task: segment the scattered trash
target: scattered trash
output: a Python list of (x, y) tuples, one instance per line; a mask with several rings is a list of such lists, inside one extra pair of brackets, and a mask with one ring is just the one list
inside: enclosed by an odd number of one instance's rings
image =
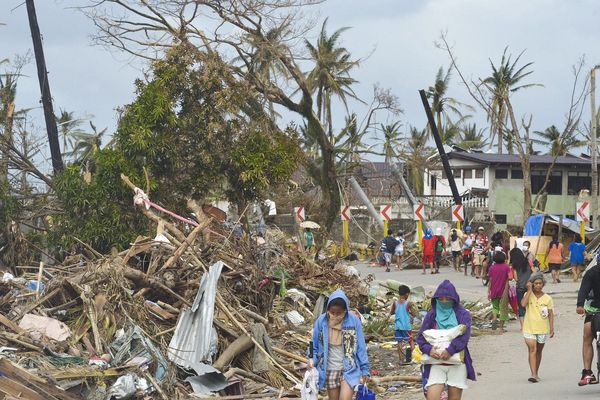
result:
[[(292, 362), (304, 362), (311, 320), (324, 311), (330, 282), (344, 289), (354, 305), (367, 304), (367, 287), (345, 267), (337, 268), (338, 258), (327, 258), (317, 263), (298, 250), (288, 248), (286, 236), (264, 226), (265, 243), (260, 246), (227, 229), (225, 224), (210, 218), (194, 202), (189, 203), (197, 223), (190, 229), (165, 221), (152, 209), (141, 208), (145, 216), (163, 227), (150, 237), (139, 236), (126, 250), (103, 256), (82, 242), (83, 253), (66, 256), (63, 263), (44, 263), (32, 273), (23, 268), (21, 277), (5, 272), (0, 278), (0, 293), (4, 295), (0, 317), (0, 354), (8, 356), (0, 359), (0, 392), (17, 388), (22, 398), (64, 400), (92, 399), (97, 400), (136, 398), (155, 399), (188, 398), (191, 394), (248, 396), (259, 394), (267, 398), (298, 398), (301, 390), (285, 390), (300, 384), (305, 369), (294, 369)], [(230, 224), (231, 229), (240, 229), (239, 224)], [(288, 324), (299, 328), (290, 331)]]
[(286, 313), (286, 319), (293, 325), (297, 326), (303, 324), (305, 320), (303, 316), (297, 311), (293, 310)]
[(31, 314), (25, 314), (19, 323), (19, 327), (24, 330), (29, 332), (34, 335), (33, 337), (40, 339), (44, 336), (57, 341), (63, 341), (71, 337), (71, 332), (68, 326), (61, 322), (55, 319)]

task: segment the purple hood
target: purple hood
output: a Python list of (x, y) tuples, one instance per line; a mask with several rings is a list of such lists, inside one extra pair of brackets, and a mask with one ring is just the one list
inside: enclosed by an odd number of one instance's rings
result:
[[(460, 304), (460, 298), (454, 285), (448, 280), (444, 280), (438, 287), (435, 292), (432, 299), (432, 308), (427, 314), (424, 319), (416, 340), (421, 351), (425, 354), (430, 354), (432, 347), (422, 335), (425, 330), (436, 328), (436, 312), (435, 303), (437, 298), (444, 297), (448, 297), (454, 300), (454, 309), (458, 323), (466, 325), (466, 332), (453, 340), (447, 350), (451, 355), (464, 350), (464, 358), (467, 371), (467, 377), (471, 380), (476, 380), (475, 372), (472, 364), (472, 360), (467, 346), (470, 338), (471, 328), (471, 313)], [(424, 365), (423, 380), (426, 381), (429, 376), (431, 365)]]

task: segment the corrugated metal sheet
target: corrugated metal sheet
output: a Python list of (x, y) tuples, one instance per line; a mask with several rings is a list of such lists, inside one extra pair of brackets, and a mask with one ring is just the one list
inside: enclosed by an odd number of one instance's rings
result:
[(217, 285), (224, 263), (220, 261), (211, 266), (208, 272), (202, 277), (199, 288), (191, 308), (186, 308), (180, 315), (175, 332), (169, 345), (168, 358), (175, 363), (185, 368), (204, 362), (212, 363), (211, 357), (216, 351), (216, 332), (213, 327), (214, 309)]

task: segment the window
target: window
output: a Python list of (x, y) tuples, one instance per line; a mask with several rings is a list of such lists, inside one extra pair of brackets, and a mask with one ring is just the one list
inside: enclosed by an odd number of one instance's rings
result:
[(578, 195), (582, 189), (586, 189), (591, 190), (591, 177), (589, 172), (579, 171), (572, 171), (568, 172), (567, 193), (569, 195)]
[(431, 179), (431, 190), (432, 192), (436, 191), (437, 187), (437, 175), (433, 174), (432, 173), (430, 177)]
[(507, 215), (505, 214), (496, 214), (494, 215), (495, 223), (498, 224), (507, 224)]
[(511, 179), (523, 179), (523, 173), (521, 169), (512, 169), (511, 172)]
[(495, 169), (495, 178), (498, 179), (507, 179), (508, 177), (508, 170), (506, 169)]
[(464, 169), (463, 172), (463, 178), (466, 179), (471, 179), (472, 177), (472, 169)]
[(453, 173), (454, 178), (461, 178), (461, 169), (455, 169), (454, 168)]
[(442, 171), (442, 179), (447, 179), (447, 177), (444, 169), (440, 170)]
[[(562, 195), (562, 172), (558, 171), (555, 171), (550, 174), (549, 181), (545, 189), (545, 192), (550, 195)], [(547, 171), (538, 171), (531, 171), (531, 182), (532, 194), (537, 194), (542, 188), (545, 182)]]
[(482, 169), (476, 169), (475, 172), (475, 178), (478, 179), (483, 179), (484, 177), (484, 170)]

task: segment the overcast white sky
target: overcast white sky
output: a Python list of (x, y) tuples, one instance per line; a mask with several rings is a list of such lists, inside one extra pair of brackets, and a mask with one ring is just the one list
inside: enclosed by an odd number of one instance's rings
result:
[[(533, 130), (542, 130), (553, 123), (561, 127), (569, 101), (572, 80), (571, 67), (585, 54), (588, 69), (600, 62), (600, 0), (329, 0), (318, 11), (321, 18), (329, 16), (329, 32), (346, 25), (353, 28), (343, 34), (343, 43), (357, 58), (372, 54), (353, 75), (361, 82), (354, 88), (361, 99), (370, 100), (374, 83), (391, 88), (398, 97), (405, 112), (402, 118), (405, 125), (425, 126), (425, 118), (417, 91), (431, 85), (439, 67), (448, 65), (447, 55), (433, 45), (442, 30), (447, 31), (463, 73), (472, 78), (484, 77), (490, 74), (489, 57), (497, 63), (506, 45), (514, 53), (527, 50), (521, 60), (535, 62), (530, 82), (544, 84), (542, 88), (533, 88), (516, 94), (515, 107), (518, 115), (533, 114)], [(36, 0), (39, 24), (44, 38), (44, 46), (55, 110), (64, 109), (75, 112), (79, 116), (89, 116), (100, 129), (107, 126), (112, 133), (116, 124), (116, 107), (126, 104), (133, 99), (134, 81), (142, 72), (127, 63), (127, 58), (90, 45), (90, 37), (95, 29), (87, 18), (69, 7), (80, 2), (73, 0)], [(0, 0), (0, 27), (0, 59), (13, 58), (15, 54), (24, 54), (32, 48), (24, 0)], [(34, 60), (22, 71), (26, 76), (19, 81), (17, 108), (39, 107), (31, 114), (37, 125), (43, 125), (43, 115), (39, 106), (39, 93)], [(473, 104), (455, 76), (448, 94), (462, 101)], [(587, 104), (584, 116), (589, 121), (590, 112)], [(482, 112), (478, 109), (479, 121), (483, 121)]]

